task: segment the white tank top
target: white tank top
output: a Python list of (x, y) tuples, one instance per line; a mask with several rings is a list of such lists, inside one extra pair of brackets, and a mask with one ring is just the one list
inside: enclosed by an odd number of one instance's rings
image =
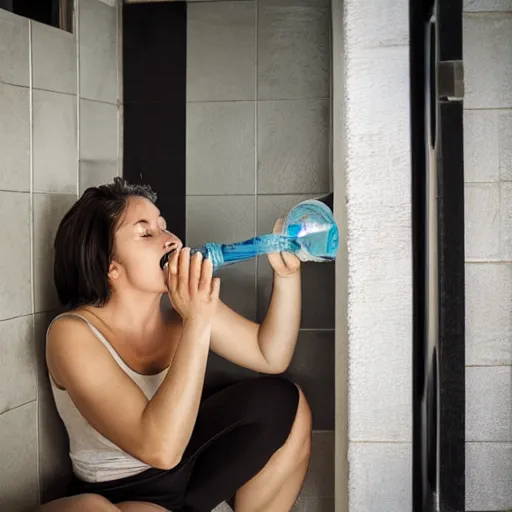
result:
[[(70, 397), (66, 390), (60, 389), (49, 375), (49, 377), (57, 410), (64, 424), (68, 434), (70, 443), (70, 456), (74, 473), (80, 479), (87, 482), (102, 482), (130, 476), (140, 473), (150, 468), (150, 466), (128, 454), (93, 428), (81, 414)], [(136, 372), (127, 366), (106, 338), (84, 317), (75, 313), (65, 313), (56, 317), (52, 322), (63, 316), (72, 316), (80, 318), (85, 321), (93, 333), (109, 351), (119, 366), (135, 383), (150, 401), (167, 375), (168, 368), (155, 375), (143, 375)]]

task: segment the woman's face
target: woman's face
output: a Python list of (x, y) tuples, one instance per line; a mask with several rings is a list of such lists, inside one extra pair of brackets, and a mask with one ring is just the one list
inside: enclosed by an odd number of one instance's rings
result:
[(167, 289), (165, 282), (165, 274), (160, 267), (160, 260), (164, 254), (174, 249), (181, 249), (182, 243), (178, 238), (167, 230), (166, 222), (161, 215), (157, 207), (150, 201), (142, 197), (130, 197), (126, 209), (114, 237), (114, 260), (111, 266), (110, 275), (114, 282), (126, 283), (142, 291), (164, 293)]

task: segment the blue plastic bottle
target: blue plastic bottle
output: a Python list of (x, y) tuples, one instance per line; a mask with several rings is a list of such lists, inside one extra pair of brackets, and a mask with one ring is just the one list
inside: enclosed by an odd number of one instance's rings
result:
[[(211, 258), (215, 272), (225, 266), (250, 259), (260, 255), (278, 252), (290, 252), (296, 255), (302, 262), (311, 261), (320, 262), (331, 261), (335, 259), (339, 244), (339, 231), (330, 208), (321, 201), (310, 199), (297, 204), (286, 216), (281, 233), (263, 235), (243, 241), (229, 244), (208, 243), (191, 251), (191, 253), (201, 252), (205, 258)], [(167, 262), (168, 254), (161, 259), (161, 267), (163, 268)]]

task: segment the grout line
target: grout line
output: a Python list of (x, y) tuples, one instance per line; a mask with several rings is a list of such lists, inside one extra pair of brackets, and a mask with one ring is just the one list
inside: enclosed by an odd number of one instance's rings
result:
[[(223, 100), (187, 100), (186, 104), (207, 104), (240, 103), (249, 103), (253, 101), (257, 101), (261, 103), (281, 102), (304, 101), (328, 101), (331, 99), (328, 97), (309, 97), (287, 98), (263, 99), (257, 99), (257, 91), (256, 93), (255, 100), (249, 99)], [(153, 102), (157, 104), (162, 102)], [(256, 80), (257, 82), (257, 75)]]
[[(34, 133), (33, 110), (33, 48), (32, 33), (33, 23), (30, 19), (28, 23), (29, 47), (29, 164), (30, 182), (29, 209), (30, 257), (31, 299), (31, 323), (30, 327), (32, 342), (35, 343), (36, 334), (35, 331), (35, 314), (34, 251), (34, 168), (33, 147), (34, 149), (33, 137)], [(38, 503), (41, 503), (40, 464), (40, 449), (39, 428), (40, 424), (39, 411), (39, 373), (36, 368), (35, 376), (36, 390), (35, 403), (36, 401), (36, 431), (35, 435), (36, 449), (36, 476), (37, 474), (36, 488)], [(18, 407), (20, 407), (27, 404), (23, 404)]]
[(38, 87), (33, 87), (33, 90), (38, 91), (44, 92), (48, 92), (53, 94), (69, 96), (75, 97), (77, 93), (73, 93), (61, 91), (57, 91), (55, 90)]
[(6, 322), (18, 319), (32, 316), (32, 314), (37, 314), (30, 312), (32, 313), (28, 313), (20, 315), (14, 317), (4, 318), (0, 319), (0, 324), (2, 324), (4, 322)]
[[(4, 411), (0, 413), (0, 417), (3, 415), (16, 410), (27, 405), (37, 402), (37, 398), (36, 398), (23, 403)], [(38, 470), (40, 469), (37, 466), (37, 470)], [(38, 490), (38, 496), (39, 494), (39, 489)], [(38, 486), (39, 488), (39, 483), (38, 482)], [(37, 446), (38, 448), (38, 443)], [(39, 471), (38, 472), (39, 475)]]
[(3, 85), (24, 89), (29, 89), (30, 87), (30, 83), (27, 85), (22, 85), (6, 81), (0, 80), (0, 86)]
[(511, 106), (493, 107), (483, 107), (469, 108), (465, 108), (462, 110), (471, 112), (476, 111), (504, 111), (508, 112), (512, 111), (512, 104)]
[(466, 259), (464, 264), (508, 264), (512, 263), (512, 260), (506, 259)]
[(506, 363), (488, 364), (467, 364), (466, 363), (465, 368), (499, 368), (508, 367), (512, 366), (512, 362), (504, 362)]
[(81, 149), (80, 138), (81, 131), (80, 130), (80, 104), (81, 100), (80, 95), (81, 90), (80, 85), (80, 17), (79, 13), (80, 9), (80, 0), (74, 1), (74, 14), (75, 36), (76, 41), (75, 46), (76, 70), (76, 88), (77, 86), (76, 95), (77, 101), (76, 112), (77, 126), (76, 124), (77, 146), (77, 160), (76, 191), (77, 200), (80, 196), (80, 153)]
[(511, 440), (497, 441), (494, 440), (490, 441), (470, 441), (466, 440), (465, 443), (466, 444), (504, 444), (509, 445), (511, 444)]
[[(264, 193), (256, 194), (260, 197), (276, 197), (280, 196), (285, 197), (290, 196), (297, 197), (312, 198), (326, 194), (328, 194), (331, 192), (296, 192), (298, 193), (290, 192), (284, 193)], [(214, 194), (195, 194), (187, 194), (187, 197), (247, 197), (252, 197), (255, 193), (244, 193)]]
[(335, 328), (300, 328), (300, 331), (303, 332), (327, 332), (332, 333), (330, 332), (335, 332)]
[[(255, 209), (254, 224), (254, 232), (256, 237), (258, 234), (258, 152), (259, 154), (258, 147), (258, 36), (259, 14), (259, 1), (256, 0), (255, 5), (255, 16), (254, 20), (255, 24), (255, 33), (254, 37), (255, 41), (255, 68), (254, 91), (254, 205)], [(259, 287), (258, 284), (259, 262), (258, 256), (255, 260), (255, 299), (256, 319), (259, 315), (258, 298)]]
[(121, 112), (123, 100), (122, 65), (122, 47), (123, 43), (122, 38), (122, 3), (118, 2), (116, 5), (116, 36), (117, 50), (116, 54), (117, 70), (117, 93), (118, 97), (117, 102), (117, 176), (122, 178), (123, 174), (121, 149), (121, 131), (124, 127), (121, 127), (122, 117)]
[(412, 445), (412, 441), (393, 441), (385, 440), (387, 441), (373, 440), (351, 440), (349, 437), (348, 442), (351, 444), (377, 444), (398, 445)]

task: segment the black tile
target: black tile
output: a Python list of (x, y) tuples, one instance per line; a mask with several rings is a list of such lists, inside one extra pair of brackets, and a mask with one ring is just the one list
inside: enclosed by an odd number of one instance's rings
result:
[(158, 205), (167, 221), (170, 230), (185, 240), (186, 193), (185, 104), (180, 105), (162, 104), (128, 104), (124, 106), (124, 164), (123, 175), (129, 182), (150, 184), (159, 196)]
[(158, 102), (173, 103), (186, 101), (186, 57), (187, 19), (185, 2), (156, 2), (140, 4), (123, 5), (123, 85), (124, 103), (138, 102), (147, 103)]
[(226, 386), (250, 378), (255, 378), (260, 375), (258, 373), (237, 365), (210, 351), (208, 359), (204, 389), (205, 387), (205, 396), (206, 396)]
[(335, 394), (334, 369), (335, 359), (334, 331), (301, 331), (293, 359), (289, 368), (283, 375), (301, 386), (312, 410), (313, 418), (313, 429), (318, 430), (334, 430)]
[[(320, 263), (306, 262), (301, 265), (302, 279), (301, 329), (334, 329), (335, 280), (335, 263)], [(257, 316), (259, 322), (263, 321), (267, 312), (271, 296), (273, 276), (273, 272), (265, 257), (260, 257), (258, 265), (258, 293)]]

